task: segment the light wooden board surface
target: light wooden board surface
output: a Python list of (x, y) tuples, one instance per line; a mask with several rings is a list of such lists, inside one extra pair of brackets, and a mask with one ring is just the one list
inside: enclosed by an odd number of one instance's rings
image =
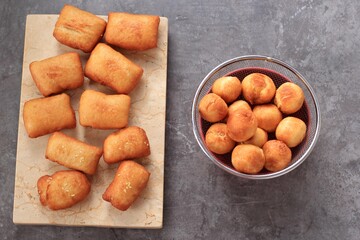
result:
[[(58, 15), (28, 15), (26, 25), (21, 91), (16, 166), (16, 171), (14, 197), (13, 220), (15, 224), (29, 224), (52, 225), (111, 227), (134, 228), (161, 228), (163, 224), (164, 161), (165, 135), (166, 100), (167, 49), (168, 41), (168, 18), (161, 17), (159, 29), (158, 47), (150, 50), (141, 52), (127, 51), (120, 51), (133, 61), (143, 67), (144, 74), (137, 88), (130, 94), (132, 103), (130, 113), (129, 125), (141, 126), (146, 132), (151, 146), (151, 156), (135, 160), (143, 165), (152, 173), (147, 187), (131, 208), (124, 212), (116, 209), (109, 203), (102, 200), (102, 194), (113, 179), (118, 164), (108, 166), (101, 157), (97, 173), (89, 178), (92, 184), (92, 188), (88, 197), (82, 202), (68, 209), (55, 211), (50, 210), (40, 204), (36, 185), (38, 178), (44, 175), (50, 175), (57, 171), (65, 168), (45, 159), (45, 151), (49, 134), (35, 139), (29, 138), (25, 130), (22, 115), (24, 102), (34, 98), (42, 97), (31, 77), (28, 65), (33, 61), (40, 60), (71, 51), (79, 52), (84, 65), (89, 55), (65, 46), (56, 41), (52, 34)], [(97, 146), (102, 147), (103, 141), (113, 130), (100, 130), (82, 127), (77, 121), (77, 129), (63, 130), (63, 132), (78, 139)], [(110, 94), (115, 94), (110, 89), (85, 78), (85, 82), (82, 88), (66, 92), (71, 96), (72, 103), (78, 122), (78, 102), (82, 92), (86, 89), (94, 89)], [(106, 20), (106, 16), (101, 16)]]

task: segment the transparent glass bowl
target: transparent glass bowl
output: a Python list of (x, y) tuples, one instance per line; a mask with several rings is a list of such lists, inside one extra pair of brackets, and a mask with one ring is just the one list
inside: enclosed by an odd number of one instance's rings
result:
[[(310, 85), (300, 73), (292, 67), (281, 61), (270, 57), (254, 55), (235, 57), (223, 63), (214, 68), (201, 82), (197, 90), (193, 101), (192, 110), (192, 118), (193, 130), (196, 140), (203, 151), (212, 162), (222, 169), (236, 176), (251, 179), (268, 179), (281, 176), (291, 171), (297, 167), (307, 158), (317, 142), (320, 130), (320, 114), (318, 101)], [(284, 82), (290, 81), (301, 87), (305, 96), (305, 101), (303, 107), (296, 113), (291, 115), (301, 119), (306, 123), (307, 127), (306, 137), (300, 145), (292, 149), (292, 160), (288, 167), (280, 171), (276, 172), (262, 171), (256, 175), (242, 173), (235, 170), (231, 163), (231, 154), (219, 155), (212, 152), (208, 149), (205, 143), (205, 132), (212, 125), (201, 118), (198, 107), (200, 101), (205, 95), (211, 91), (211, 88), (215, 80), (224, 76), (236, 76), (241, 80), (247, 75), (254, 72), (259, 72), (267, 75), (271, 77), (278, 88)]]

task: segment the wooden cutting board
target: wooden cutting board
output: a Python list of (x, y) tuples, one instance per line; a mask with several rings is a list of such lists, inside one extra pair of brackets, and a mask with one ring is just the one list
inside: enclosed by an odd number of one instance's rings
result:
[[(164, 162), (165, 134), (167, 63), (168, 33), (168, 18), (161, 17), (159, 28), (158, 48), (140, 52), (120, 50), (123, 54), (144, 68), (144, 74), (137, 88), (130, 94), (132, 102), (130, 112), (129, 124), (141, 127), (145, 130), (149, 139), (152, 154), (148, 157), (135, 160), (147, 168), (152, 173), (147, 187), (131, 208), (124, 212), (116, 209), (109, 203), (102, 200), (102, 194), (113, 179), (118, 164), (108, 166), (101, 157), (97, 172), (94, 176), (89, 177), (92, 187), (90, 194), (84, 201), (68, 209), (55, 211), (50, 210), (40, 204), (36, 185), (39, 178), (44, 175), (50, 175), (57, 171), (67, 169), (55, 163), (45, 159), (45, 151), (49, 135), (33, 139), (29, 138), (25, 130), (22, 115), (24, 102), (34, 98), (42, 97), (31, 77), (28, 65), (33, 61), (40, 60), (71, 51), (75, 51), (80, 53), (84, 65), (90, 55), (65, 46), (56, 41), (52, 34), (58, 15), (28, 15), (26, 25), (21, 93), (18, 132), (13, 217), (14, 224), (28, 224), (107, 227), (138, 228), (161, 228), (163, 223)], [(63, 130), (62, 132), (93, 145), (101, 147), (105, 138), (115, 130), (101, 130), (82, 127), (77, 121), (77, 129)], [(83, 87), (68, 91), (78, 120), (78, 104), (81, 93), (86, 89), (93, 89), (110, 94), (115, 93), (108, 88), (86, 78)], [(107, 16), (100, 16), (106, 20)]]

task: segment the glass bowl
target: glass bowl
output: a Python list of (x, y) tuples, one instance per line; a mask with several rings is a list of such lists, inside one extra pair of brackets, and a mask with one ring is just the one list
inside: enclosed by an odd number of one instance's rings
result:
[[(193, 101), (192, 110), (192, 118), (193, 130), (196, 140), (203, 151), (212, 162), (225, 171), (239, 177), (250, 179), (268, 179), (281, 176), (291, 171), (300, 165), (309, 155), (313, 149), (317, 141), (320, 130), (320, 114), (318, 101), (313, 90), (310, 85), (298, 71), (284, 62), (270, 57), (255, 55), (251, 55), (233, 58), (215, 67), (201, 82), (197, 90)], [(292, 149), (292, 162), (284, 169), (277, 172), (271, 172), (264, 170), (257, 174), (247, 174), (236, 171), (231, 164), (231, 153), (223, 155), (219, 155), (212, 152), (208, 149), (205, 143), (205, 132), (212, 125), (201, 118), (198, 107), (200, 101), (205, 95), (211, 91), (211, 88), (215, 80), (224, 76), (235, 76), (242, 80), (247, 75), (256, 72), (262, 73), (271, 77), (277, 88), (283, 83), (290, 81), (301, 87), (305, 96), (305, 101), (301, 109), (297, 112), (291, 115), (301, 119), (307, 124), (307, 130), (305, 138), (300, 145)], [(269, 139), (272, 137), (270, 133)]]

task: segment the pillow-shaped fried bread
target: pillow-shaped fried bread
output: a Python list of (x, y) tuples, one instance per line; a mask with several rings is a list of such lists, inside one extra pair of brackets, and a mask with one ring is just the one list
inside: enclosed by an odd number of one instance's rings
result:
[(48, 141), (45, 157), (50, 160), (69, 168), (81, 171), (87, 174), (91, 175), (95, 173), (99, 162), (99, 160), (102, 155), (102, 149), (95, 146), (90, 145), (71, 137), (64, 134), (60, 132), (56, 132), (51, 135)]
[(123, 161), (119, 166), (113, 180), (102, 196), (104, 200), (109, 202), (116, 208), (122, 211), (127, 210), (136, 200), (147, 185), (150, 175), (150, 173), (141, 165), (133, 161)]
[(82, 50), (84, 52), (91, 52), (95, 46), (101, 39), (106, 27), (106, 21), (99, 17), (89, 12), (80, 9), (70, 5), (65, 5), (61, 11), (57, 22), (56, 23), (53, 35), (59, 42), (63, 44), (73, 48)]
[(104, 36), (106, 42), (124, 49), (133, 50), (145, 50), (157, 47), (158, 33), (158, 29), (160, 21), (160, 16), (145, 15), (116, 12), (112, 12), (108, 14), (108, 24)]
[(143, 73), (143, 69), (139, 66), (131, 61), (119, 52), (118, 52), (107, 45), (102, 43), (99, 43), (92, 52), (85, 66), (85, 75), (92, 80), (100, 83), (104, 85), (109, 87), (119, 93), (123, 94), (127, 94), (131, 92), (137, 85), (141, 78)]
[(76, 128), (76, 122), (74, 110), (72, 108), (70, 102), (70, 98), (67, 94), (63, 93), (62, 94), (49, 97), (33, 99), (25, 102), (23, 109), (23, 117), (25, 128), (30, 138), (34, 138), (67, 128)]
[(121, 129), (111, 134), (105, 139), (104, 144), (104, 161), (109, 164), (118, 162), (123, 160), (144, 157), (150, 155), (150, 147), (148, 139), (146, 133), (142, 128), (134, 126)]
[(35, 83), (42, 95), (47, 96), (61, 92), (68, 89), (74, 89), (79, 87), (83, 85), (84, 79), (84, 75), (79, 53), (71, 52), (49, 58), (39, 61), (35, 61), (30, 64), (30, 71), (33, 79)]
[(79, 106), (79, 114), (80, 124), (84, 126), (101, 129), (109, 129), (122, 128), (127, 126), (131, 102), (131, 98), (127, 95), (121, 94), (107, 95), (103, 93), (92, 90), (85, 90), (81, 96)]
[(58, 171), (51, 176), (46, 175), (39, 178), (37, 185), (38, 187), (38, 191), (42, 205), (47, 206), (53, 210), (58, 210), (68, 208), (82, 201), (86, 198), (90, 191), (91, 185), (86, 176), (82, 173), (78, 171), (72, 170), (66, 170), (62, 171)]

